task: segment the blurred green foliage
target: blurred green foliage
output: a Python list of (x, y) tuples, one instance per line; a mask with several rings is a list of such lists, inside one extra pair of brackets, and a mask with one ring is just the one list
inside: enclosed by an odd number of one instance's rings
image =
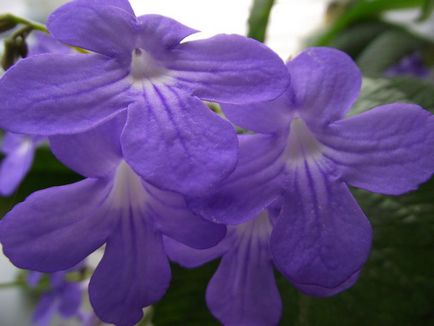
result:
[(416, 7), (425, 8), (425, 0), (357, 0), (348, 2), (348, 9), (344, 11), (326, 31), (319, 36), (315, 43), (318, 45), (326, 46), (342, 32), (353, 24), (360, 22), (378, 20), (384, 12), (391, 10), (398, 9), (414, 8)]
[(434, 0), (424, 0), (422, 7), (421, 14), (418, 20), (420, 21), (424, 21), (428, 19), (431, 15), (434, 9)]

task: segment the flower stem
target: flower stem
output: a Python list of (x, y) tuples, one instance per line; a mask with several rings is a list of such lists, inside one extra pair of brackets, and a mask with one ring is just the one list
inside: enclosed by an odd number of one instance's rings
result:
[(8, 23), (17, 25), (21, 24), (29, 27), (33, 30), (36, 30), (47, 33), (48, 31), (45, 25), (36, 22), (20, 17), (14, 15), (9, 13), (5, 13), (7, 14), (0, 15), (0, 21), (3, 22), (8, 22)]
[(5, 283), (0, 283), (0, 290), (5, 289), (16, 287), (20, 287), (23, 286), (23, 282), (21, 281), (15, 281), (11, 282)]
[(254, 0), (253, 4), (248, 21), (248, 36), (257, 40), (264, 43), (266, 36), (266, 32), (272, 8), (276, 0)]

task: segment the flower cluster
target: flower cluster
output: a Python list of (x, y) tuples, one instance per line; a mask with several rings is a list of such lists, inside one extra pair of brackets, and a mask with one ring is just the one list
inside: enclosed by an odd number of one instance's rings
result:
[[(143, 317), (143, 308), (158, 301), (168, 289), (171, 276), (169, 259), (191, 268), (222, 256), (219, 267), (208, 286), (206, 300), (213, 315), (226, 325), (276, 325), (280, 319), (281, 303), (273, 272), (274, 266), (301, 292), (315, 296), (330, 296), (349, 288), (355, 283), (369, 254), (372, 240), (371, 225), (349, 190), (353, 186), (379, 193), (395, 195), (415, 189), (434, 173), (434, 116), (416, 105), (395, 103), (377, 107), (357, 116), (345, 118), (360, 92), (361, 75), (356, 65), (346, 54), (330, 48), (309, 48), (285, 65), (270, 49), (257, 41), (235, 35), (218, 35), (209, 39), (190, 41), (183, 40), (196, 31), (171, 19), (156, 15), (136, 17), (127, 0), (74, 0), (55, 11), (48, 19), (48, 29), (56, 41), (86, 50), (81, 53), (50, 51), (25, 58), (9, 69), (0, 81), (0, 127), (10, 132), (48, 137), (52, 151), (60, 161), (85, 178), (77, 183), (38, 191), (13, 208), (0, 223), (0, 239), (6, 255), (18, 267), (46, 273), (53, 273), (70, 269), (100, 247), (105, 245), (104, 254), (90, 281), (89, 293), (92, 306), (101, 320), (118, 325), (134, 325)], [(225, 119), (211, 111), (204, 101), (217, 103), (222, 107)], [(237, 136), (234, 125), (253, 132)]]
[[(69, 270), (56, 272), (48, 275), (49, 283), (49, 288), (42, 293), (39, 301), (35, 309), (32, 320), (33, 324), (39, 326), (49, 326), (57, 313), (64, 320), (74, 318), (80, 320), (84, 326), (97, 325), (91, 323), (93, 315), (81, 310), (83, 291), (86, 287), (78, 282), (71, 282), (66, 279), (69, 272), (81, 271), (85, 266), (83, 261)], [(30, 288), (35, 289), (44, 277), (44, 274), (32, 270), (27, 277), (27, 283)]]

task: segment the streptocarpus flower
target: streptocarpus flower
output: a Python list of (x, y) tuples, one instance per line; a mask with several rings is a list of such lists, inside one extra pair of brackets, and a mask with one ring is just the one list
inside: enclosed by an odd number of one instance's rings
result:
[(356, 100), (361, 86), (361, 75), (357, 67), (347, 55), (337, 50), (324, 48), (309, 48), (287, 64), (288, 72), (291, 76), (291, 89), (273, 102), (244, 106), (227, 106), (223, 108), (227, 117), (240, 126), (256, 131), (261, 134), (240, 138), (240, 157), (238, 167), (217, 192), (205, 198), (192, 200), (191, 207), (210, 220), (231, 224), (241, 223), (255, 217), (276, 199), (280, 199), (282, 207), (271, 235), (270, 245), (275, 265), (297, 288), (306, 293), (320, 296), (327, 295), (327, 289), (333, 289), (350, 280), (360, 269), (366, 260), (370, 250), (372, 233), (370, 224), (349, 190), (349, 185), (384, 194), (396, 195), (416, 189), (419, 184), (429, 179), (434, 170), (434, 120), (433, 115), (414, 104), (390, 104), (378, 107), (354, 117), (345, 118), (345, 114)]
[[(0, 165), (0, 195), (5, 196), (9, 196), (14, 192), (29, 170), (31, 166), (36, 148), (43, 142), (44, 137), (10, 133), (6, 133), (0, 144), (0, 150), (5, 156)], [(33, 43), (29, 48), (29, 56), (39, 55), (45, 53), (70, 53), (71, 51), (68, 47), (55, 40), (51, 36), (39, 32), (35, 32)]]
[(424, 63), (420, 53), (416, 52), (402, 58), (398, 64), (392, 66), (386, 70), (385, 75), (389, 77), (408, 76), (412, 76), (423, 79), (428, 79), (430, 75), (430, 71), (428, 67)]
[(73, 266), (106, 243), (104, 255), (90, 280), (89, 289), (90, 300), (98, 316), (104, 321), (118, 325), (134, 325), (142, 316), (142, 308), (160, 299), (168, 287), (171, 276), (170, 267), (162, 242), (162, 234), (194, 248), (208, 248), (219, 242), (225, 236), (225, 227), (211, 223), (191, 213), (181, 195), (160, 189), (142, 180), (124, 160), (119, 140), (127, 117), (125, 113), (102, 125), (79, 135), (59, 136), (50, 138), (52, 150), (60, 160), (77, 172), (88, 177), (84, 180), (70, 185), (50, 188), (36, 192), (10, 211), (0, 223), (0, 239), (6, 255), (17, 267), (44, 272), (64, 270)]
[[(70, 270), (53, 273), (49, 275), (50, 287), (47, 291), (42, 294), (36, 307), (32, 320), (32, 324), (39, 326), (47, 326), (51, 324), (54, 317), (57, 313), (63, 319), (67, 319), (75, 317), (80, 318), (80, 307), (82, 303), (83, 289), (82, 285), (77, 282), (70, 282), (65, 279), (68, 272), (75, 269)], [(39, 282), (43, 275), (42, 273), (33, 271), (28, 273), (28, 283), (30, 287), (35, 287)]]
[[(220, 265), (208, 285), (206, 293), (206, 300), (211, 313), (225, 325), (277, 325), (281, 316), (282, 304), (274, 277), (273, 259), (270, 251), (269, 242), (272, 229), (272, 223), (276, 217), (274, 211), (279, 209), (273, 206), (270, 210), (265, 210), (252, 220), (235, 226), (229, 226), (226, 238), (215, 247), (203, 250), (193, 249), (169, 239), (165, 239), (166, 249), (171, 259), (185, 267), (190, 268), (196, 267), (221, 256)], [(351, 283), (347, 282), (336, 288), (327, 290), (327, 295), (331, 295), (347, 288)], [(357, 272), (353, 278), (357, 278)]]
[(32, 164), (34, 155), (36, 148), (43, 140), (43, 138), (38, 136), (29, 136), (10, 133), (6, 133), (0, 146), (0, 150), (5, 156), (0, 164), (0, 196), (9, 196), (14, 192), (30, 169)]
[(180, 43), (183, 39), (197, 31), (168, 18), (156, 15), (146, 15), (137, 18), (127, 0), (74, 0), (56, 11), (48, 18), (48, 29), (57, 40), (92, 51), (91, 54), (52, 55), (48, 54), (23, 60), (9, 71), (0, 82), (0, 127), (16, 132), (48, 135), (76, 133), (92, 128), (122, 111), (128, 111), (128, 119), (121, 142), (126, 161), (149, 182), (164, 188), (190, 194), (203, 192), (229, 173), (236, 163), (237, 145), (235, 132), (229, 123), (211, 113), (200, 100), (237, 104), (274, 99), (286, 89), (289, 81), (282, 61), (270, 50), (258, 42), (236, 35), (219, 35), (209, 39)]

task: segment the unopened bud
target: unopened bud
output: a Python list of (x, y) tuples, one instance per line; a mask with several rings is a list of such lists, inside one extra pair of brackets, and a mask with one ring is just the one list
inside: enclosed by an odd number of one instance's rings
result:
[(19, 56), (23, 58), (27, 57), (28, 53), (28, 47), (26, 41), (24, 37), (18, 37), (15, 42), (16, 48), (16, 50)]
[(0, 33), (8, 31), (16, 27), (17, 25), (18, 24), (7, 16), (5, 16), (0, 18)]
[(5, 41), (4, 52), (3, 57), (1, 63), (2, 67), (5, 71), (15, 64), (15, 63), (19, 58), (20, 57), (17, 45), (16, 44), (13, 40), (7, 40)]

